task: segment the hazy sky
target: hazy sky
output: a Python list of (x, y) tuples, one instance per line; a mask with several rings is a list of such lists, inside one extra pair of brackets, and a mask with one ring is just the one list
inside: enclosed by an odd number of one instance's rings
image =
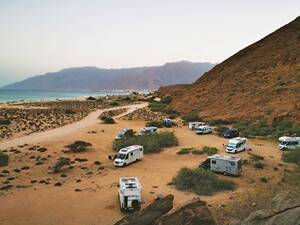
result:
[(88, 65), (106, 68), (115, 68), (162, 64), (168, 62), (183, 60), (198, 62), (220, 62), (244, 47), (256, 41), (300, 15), (300, 0), (294, 0), (178, 0), (66, 0), (0, 0), (0, 86), (18, 80), (34, 75), (57, 71), (63, 68)]

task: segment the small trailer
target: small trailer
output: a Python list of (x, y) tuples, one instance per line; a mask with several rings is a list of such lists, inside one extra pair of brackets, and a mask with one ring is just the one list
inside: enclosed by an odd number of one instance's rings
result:
[(133, 136), (134, 132), (133, 133), (133, 129), (129, 128), (125, 128), (121, 130), (120, 130), (115, 138), (116, 139), (121, 139), (126, 137), (130, 137)]
[(141, 194), (142, 188), (138, 178), (134, 177), (123, 177), (119, 178), (119, 189), (118, 196), (120, 205), (120, 209), (121, 211), (128, 210), (139, 210), (141, 206)]
[(238, 137), (230, 139), (228, 144), (226, 146), (226, 152), (229, 153), (236, 153), (246, 150), (247, 146), (247, 138)]
[(278, 149), (283, 151), (288, 150), (300, 149), (300, 137), (294, 137), (282, 136), (284, 137), (280, 137), (279, 140), (280, 144), (278, 145)]
[(138, 134), (139, 135), (149, 134), (156, 133), (158, 128), (153, 126), (149, 127), (143, 127)]
[(122, 167), (137, 161), (141, 160), (143, 157), (143, 146), (139, 145), (133, 145), (131, 146), (130, 146), (120, 149), (119, 152), (114, 160), (114, 165), (118, 167)]
[(189, 122), (188, 127), (190, 128), (188, 129), (194, 130), (198, 127), (200, 126), (204, 126), (207, 125), (203, 122), (193, 121), (195, 122)]
[(201, 134), (199, 135), (206, 134), (211, 134), (212, 132), (212, 128), (210, 126), (206, 125), (204, 126), (200, 126), (195, 128), (196, 135), (197, 134)]
[(241, 172), (242, 169), (241, 164), (241, 159), (236, 157), (232, 157), (217, 155), (212, 155), (214, 156), (209, 156), (204, 162), (200, 163), (199, 167), (206, 169), (208, 169), (215, 172), (224, 174), (225, 175), (230, 175), (239, 176)]

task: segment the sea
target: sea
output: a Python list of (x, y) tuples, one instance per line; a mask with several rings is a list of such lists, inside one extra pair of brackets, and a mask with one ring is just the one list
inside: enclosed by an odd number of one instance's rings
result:
[(2, 103), (9, 102), (30, 101), (51, 100), (56, 100), (73, 99), (82, 97), (86, 97), (93, 96), (91, 97), (104, 96), (117, 96), (128, 95), (132, 93), (132, 91), (121, 90), (101, 91), (80, 91), (76, 92), (72, 91), (28, 91), (4, 90), (0, 90), (0, 102)]

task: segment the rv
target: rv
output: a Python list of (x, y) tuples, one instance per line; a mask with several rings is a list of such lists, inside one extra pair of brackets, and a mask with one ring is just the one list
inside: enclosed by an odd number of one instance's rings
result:
[(158, 128), (153, 126), (151, 127), (144, 127), (140, 130), (139, 135), (149, 134), (156, 133)]
[(121, 177), (119, 180), (119, 189), (118, 196), (120, 204), (120, 207), (121, 211), (126, 210), (139, 210), (141, 206), (141, 185), (137, 177)]
[(121, 139), (126, 137), (130, 137), (133, 136), (134, 133), (132, 129), (128, 128), (123, 128), (125, 129), (120, 130), (115, 138), (116, 139)]
[(208, 157), (205, 161), (200, 164), (199, 167), (213, 171), (218, 173), (222, 173), (225, 175), (232, 175), (236, 176), (240, 175), (242, 169), (241, 166), (241, 159), (236, 157), (230, 157), (218, 155), (215, 155)]
[(292, 137), (282, 136), (284, 137), (280, 137), (279, 140), (280, 144), (278, 145), (278, 149), (283, 151), (285, 150), (289, 150), (300, 149), (300, 137)]
[(173, 122), (170, 118), (166, 118), (165, 117), (164, 122), (165, 127), (172, 127), (173, 126)]
[(189, 122), (188, 127), (190, 128), (188, 129), (194, 130), (198, 127), (200, 126), (204, 126), (207, 125), (203, 122)]
[(226, 152), (229, 153), (236, 153), (246, 150), (247, 146), (247, 138), (237, 137), (236, 138), (230, 139), (228, 145), (226, 145)]
[(143, 146), (137, 145), (134, 145), (130, 146), (120, 149), (114, 161), (114, 165), (118, 167), (120, 167), (125, 166), (129, 164), (137, 161), (142, 159), (143, 157)]
[(205, 126), (201, 126), (197, 127), (196, 128), (195, 130), (196, 134), (208, 134), (212, 133), (212, 128), (210, 126), (206, 125)]

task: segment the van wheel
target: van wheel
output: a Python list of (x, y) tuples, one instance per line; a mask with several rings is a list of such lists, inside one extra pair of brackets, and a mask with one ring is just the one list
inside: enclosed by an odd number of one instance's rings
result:
[(237, 153), (236, 149), (234, 153), (237, 154), (238, 152)]
[(126, 163), (124, 163), (123, 166), (124, 168), (126, 165)]
[(224, 171), (223, 174), (223, 175), (227, 176), (228, 174), (228, 173)]

